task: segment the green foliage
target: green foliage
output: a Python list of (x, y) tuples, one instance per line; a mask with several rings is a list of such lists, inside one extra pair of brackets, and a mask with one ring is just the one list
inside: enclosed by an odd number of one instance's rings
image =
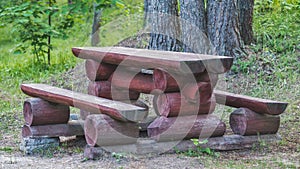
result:
[[(48, 6), (45, 1), (29, 1), (6, 9), (1, 12), (0, 16), (2, 20), (8, 24), (13, 24), (12, 32), (19, 33), (19, 38), (21, 42), (18, 45), (18, 49), (14, 52), (17, 54), (24, 53), (29, 46), (33, 47), (31, 52), (36, 56), (37, 62), (41, 62), (41, 57), (44, 57), (48, 50), (52, 48), (51, 44), (47, 42), (48, 37), (55, 36), (59, 35), (59, 32), (54, 29), (47, 22), (47, 16), (51, 17), (51, 15), (58, 9), (53, 6)], [(55, 1), (50, 0), (49, 3), (55, 3)]]
[[(219, 157), (219, 154), (215, 152), (208, 147), (203, 147), (204, 144), (208, 143), (208, 140), (207, 139), (202, 141), (199, 141), (199, 139), (191, 139), (191, 140), (196, 147), (196, 150), (194, 150), (190, 149), (182, 153), (185, 155), (191, 157), (200, 157), (204, 154), (211, 155), (209, 156)], [(177, 153), (179, 152), (177, 151), (176, 151)]]
[[(300, 50), (299, 40), (300, 36), (299, 25), (300, 27), (300, 1), (290, 0), (269, 0), (267, 1), (255, 1), (254, 14), (254, 33), (256, 41), (250, 48), (248, 55), (242, 56), (236, 60), (232, 68), (233, 72), (247, 75), (251, 79), (261, 85), (268, 84), (271, 86), (279, 84), (282, 85), (286, 85), (288, 80), (291, 82), (295, 82), (297, 77), (300, 73), (299, 57), (297, 54)], [(292, 79), (289, 77), (295, 77)]]
[(112, 152), (112, 154), (111, 154), (113, 158), (115, 158), (117, 162), (119, 162), (123, 159), (127, 157), (126, 156), (124, 153), (118, 153)]
[(32, 1), (28, 0), (18, 5), (15, 4), (10, 7), (0, 10), (0, 19), (2, 22), (2, 27), (7, 26), (12, 24), (13, 26), (11, 31), (18, 36), (17, 42), (19, 42), (16, 46), (14, 53), (17, 54), (21, 54), (25, 53), (29, 51), (35, 56), (35, 62), (42, 63), (46, 63), (46, 55), (48, 55), (48, 64), (50, 64), (50, 54), (48, 50), (52, 50), (53, 46), (50, 41), (50, 37), (58, 37), (67, 38), (68, 30), (73, 27), (77, 17), (81, 16), (83, 15), (78, 14), (80, 10), (83, 13), (87, 11), (86, 5), (83, 3), (77, 3), (58, 6), (55, 0), (50, 0)]

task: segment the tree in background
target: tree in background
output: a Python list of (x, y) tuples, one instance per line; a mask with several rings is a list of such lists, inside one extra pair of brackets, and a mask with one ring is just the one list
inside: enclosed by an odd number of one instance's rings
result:
[(148, 7), (149, 8), (145, 10), (149, 11), (149, 21), (145, 21), (150, 23), (151, 34), (150, 35), (149, 49), (159, 50), (176, 51), (180, 51), (181, 49), (180, 38), (180, 24), (178, 18), (179, 13), (178, 12), (178, 5), (177, 0), (151, 0), (147, 3)]
[[(168, 50), (200, 53), (207, 53), (220, 55), (235, 56), (241, 47), (244, 40), (247, 45), (251, 43), (253, 38), (252, 31), (252, 21), (253, 5), (254, 1), (249, 0), (245, 1), (239, 0), (188, 0), (190, 1), (179, 0), (179, 9), (176, 0), (160, 0), (158, 4), (158, 0), (144, 0), (148, 2), (148, 9), (146, 9), (151, 17), (148, 22), (152, 26), (151, 39), (149, 43), (149, 49)], [(171, 48), (167, 48), (164, 46), (173, 46), (178, 43), (180, 47), (178, 47), (174, 50)], [(155, 19), (159, 16), (162, 16), (166, 14), (170, 15), (164, 19)], [(181, 40), (182, 44), (174, 40), (168, 41), (168, 39), (173, 39)], [(156, 32), (162, 33), (162, 35), (157, 34)], [(180, 17), (178, 14), (180, 8)], [(169, 37), (170, 38), (163, 38), (161, 37)], [(171, 18), (171, 21), (167, 20)]]

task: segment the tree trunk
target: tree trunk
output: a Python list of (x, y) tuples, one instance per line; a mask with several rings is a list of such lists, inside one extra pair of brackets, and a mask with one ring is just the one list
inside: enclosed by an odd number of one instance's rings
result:
[(96, 46), (98, 45), (100, 41), (99, 36), (100, 20), (101, 15), (101, 11), (97, 9), (97, 5), (98, 6), (95, 2), (93, 5), (94, 14), (93, 19), (92, 31), (91, 40), (91, 44), (92, 46)]
[(206, 35), (207, 24), (206, 23), (206, 14), (204, 0), (192, 0), (188, 1), (184, 0), (180, 0), (180, 13), (181, 25), (182, 35), (183, 51), (186, 52), (192, 52), (197, 53), (208, 54), (209, 53), (210, 45), (209, 41)]
[(149, 7), (150, 24), (151, 28), (150, 27), (151, 32), (150, 37), (151, 35), (148, 49), (158, 50), (173, 51), (180, 51), (181, 47), (179, 40), (180, 40), (180, 31), (179, 29), (180, 27), (178, 19), (178, 5), (177, 0), (151, 0), (151, 3)]
[(241, 44), (240, 45), (240, 40), (239, 25), (237, 11), (237, 0), (208, 0), (207, 7), (207, 12), (208, 18), (207, 22), (208, 32), (208, 36), (213, 46), (213, 53), (219, 55), (231, 56), (235, 56), (235, 50), (240, 48)]
[(253, 40), (253, 29), (252, 31), (253, 16), (254, 0), (237, 0), (239, 19), (239, 23), (241, 38), (245, 45), (250, 45)]

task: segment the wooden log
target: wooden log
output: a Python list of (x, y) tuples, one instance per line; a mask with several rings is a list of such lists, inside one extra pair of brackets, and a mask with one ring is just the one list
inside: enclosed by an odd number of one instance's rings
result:
[(226, 130), (226, 126), (224, 122), (220, 121), (218, 117), (210, 115), (194, 115), (190, 116), (186, 116), (170, 117), (169, 118), (162, 116), (158, 118), (152, 123), (148, 126), (147, 132), (149, 137), (153, 138), (158, 141), (168, 141), (185, 139), (196, 138), (206, 138), (210, 137), (223, 136)]
[(26, 94), (33, 97), (39, 97), (45, 100), (52, 102), (63, 104), (70, 106), (73, 106), (80, 109), (91, 112), (96, 113), (101, 113), (106, 114), (115, 119), (123, 121), (127, 121), (138, 122), (144, 119), (148, 115), (148, 111), (143, 108), (128, 104), (117, 101), (110, 100), (103, 98), (98, 97), (80, 93), (72, 91), (51, 86), (43, 84), (22, 84), (21, 87), (22, 91)]
[(32, 126), (24, 125), (22, 129), (22, 136), (25, 137), (34, 137), (45, 136), (50, 137), (69, 136), (82, 136), (84, 135), (83, 124), (84, 126), (83, 121), (78, 121), (71, 121), (67, 124), (62, 124), (44, 125)]
[(144, 93), (149, 94), (153, 92), (154, 92), (154, 84), (153, 80), (152, 75), (148, 74), (143, 74), (145, 73), (131, 71), (127, 69), (117, 69), (110, 78), (109, 80), (112, 84), (115, 87), (128, 90), (135, 91), (140, 93)]
[(80, 116), (81, 120), (85, 120), (90, 114), (94, 114), (92, 113), (81, 109), (80, 112)]
[(73, 47), (72, 50), (73, 54), (77, 57), (85, 59), (92, 59), (96, 61), (119, 65), (120, 64), (125, 65), (128, 67), (135, 67), (148, 69), (161, 68), (178, 72), (189, 73), (200, 73), (206, 70), (209, 72), (218, 74), (223, 73), (229, 70), (232, 65), (233, 61), (232, 57), (221, 56), (205, 55), (200, 54), (179, 52), (163, 51), (150, 50), (144, 49), (139, 49), (119, 47), (83, 47), (85, 48)]
[(123, 145), (128, 144), (135, 143), (139, 135), (139, 129), (136, 123), (126, 123), (118, 121), (115, 120), (106, 115), (102, 114), (100, 115), (89, 115), (85, 121), (84, 128), (86, 141), (89, 146), (93, 146), (118, 145), (122, 144)]
[(288, 103), (258, 98), (243, 95), (235, 94), (227, 92), (224, 91), (214, 90), (215, 96), (216, 94), (216, 99), (217, 103), (222, 104), (229, 106), (238, 108), (243, 107), (247, 108), (257, 113), (274, 115), (278, 115), (283, 113), (287, 107)]
[(208, 114), (214, 111), (216, 104), (214, 96), (212, 96), (209, 100), (201, 102), (195, 103), (190, 102), (183, 97), (180, 93), (164, 93), (166, 94), (162, 94), (154, 96), (153, 102), (154, 108), (156, 111), (157, 115), (159, 115), (167, 117), (182, 116), (191, 115)]
[(170, 74), (166, 71), (162, 69), (156, 69), (153, 71), (153, 75), (154, 85), (155, 89), (160, 90), (162, 94), (162, 92), (179, 92), (181, 87), (183, 88), (186, 83), (208, 82), (210, 83), (212, 87), (215, 87), (217, 83), (218, 79), (218, 75), (216, 74), (206, 72), (190, 74), (180, 74), (172, 72), (172, 75)]
[(99, 81), (93, 82), (95, 81), (90, 81), (89, 83), (88, 90), (88, 94), (95, 96), (96, 96), (113, 100), (121, 101), (124, 100), (136, 100), (139, 98), (140, 94), (140, 93), (135, 91), (129, 90), (123, 90), (112, 87), (110, 82), (108, 81)]
[(52, 103), (39, 98), (28, 98), (30, 99), (26, 99), (23, 105), (23, 113), (25, 121), (25, 124), (31, 126), (39, 125), (56, 124), (63, 124), (68, 123), (70, 115), (70, 111), (69, 106), (64, 105), (55, 103)]
[[(84, 152), (84, 157), (90, 159), (98, 159), (102, 157), (107, 153), (131, 153), (139, 155), (147, 155), (147, 157), (156, 157), (160, 154), (172, 153), (185, 152), (192, 150), (197, 150), (199, 147), (194, 144), (191, 140), (187, 140), (160, 142), (156, 142), (155, 140), (147, 138), (139, 138), (136, 144), (126, 145), (118, 145), (112, 146), (96, 147), (86, 146)], [(281, 140), (280, 136), (276, 135), (247, 136), (233, 135), (225, 135), (221, 137), (216, 137), (208, 138), (208, 143), (204, 144), (200, 144), (202, 148), (209, 148), (212, 150), (221, 151), (225, 151), (247, 149), (251, 149), (255, 145), (259, 145), (262, 141), (268, 143), (274, 142), (278, 142)]]
[(99, 62), (89, 59), (85, 61), (85, 64), (86, 74), (88, 78), (92, 81), (103, 81), (108, 80), (111, 75), (115, 70), (117, 67), (116, 65), (108, 64), (103, 62)]
[(188, 83), (183, 87), (182, 94), (186, 100), (187, 100), (190, 102), (204, 104), (212, 97), (213, 93), (213, 88), (209, 82), (200, 82), (196, 83)]
[[(147, 112), (149, 109), (149, 108), (147, 104), (140, 100), (129, 100), (125, 101), (121, 101), (121, 102), (134, 105), (145, 109)], [(82, 110), (80, 110), (80, 116), (82, 120), (85, 120), (86, 119), (88, 115), (95, 114), (95, 113)], [(146, 117), (143, 121), (147, 119)]]
[(232, 131), (236, 134), (242, 135), (245, 136), (252, 135), (256, 135), (261, 134), (259, 135), (268, 134), (273, 134), (277, 133), (278, 130), (280, 125), (280, 118), (279, 116), (275, 116), (263, 114), (259, 114), (249, 109), (245, 108), (239, 108), (230, 114), (230, 124)]

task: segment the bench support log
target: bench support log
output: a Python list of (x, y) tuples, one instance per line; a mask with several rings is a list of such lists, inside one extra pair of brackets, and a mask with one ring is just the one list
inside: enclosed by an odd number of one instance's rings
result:
[(101, 115), (89, 115), (85, 121), (84, 128), (86, 141), (89, 146), (93, 146), (118, 145), (122, 144), (123, 145), (134, 143), (135, 143), (139, 135), (139, 129), (136, 123), (126, 123), (117, 121), (104, 114), (99, 114)]
[(72, 121), (67, 124), (60, 124), (46, 125), (32, 126), (24, 125), (22, 128), (22, 136), (25, 137), (34, 137), (45, 136), (50, 137), (69, 136), (82, 136), (84, 135), (83, 124), (84, 126), (83, 121)]
[(278, 130), (280, 125), (280, 117), (278, 116), (273, 116), (269, 115), (259, 114), (246, 108), (239, 108), (230, 114), (230, 124), (232, 131), (236, 134), (242, 135), (245, 136), (254, 135), (273, 134), (277, 133)]
[(185, 116), (171, 117), (167, 118), (162, 116), (153, 121), (148, 127), (148, 136), (157, 140), (158, 141), (170, 141), (186, 139), (195, 138), (206, 138), (210, 137), (223, 136), (226, 130), (226, 126), (225, 123), (215, 116), (211, 115), (199, 115), (197, 116)]
[(55, 103), (52, 103), (42, 99), (38, 98), (30, 98), (26, 100), (25, 101), (23, 107), (23, 113), (25, 121), (25, 124), (31, 126), (39, 125), (56, 124), (64, 124), (68, 122), (70, 115), (70, 111), (69, 106), (64, 105)]

